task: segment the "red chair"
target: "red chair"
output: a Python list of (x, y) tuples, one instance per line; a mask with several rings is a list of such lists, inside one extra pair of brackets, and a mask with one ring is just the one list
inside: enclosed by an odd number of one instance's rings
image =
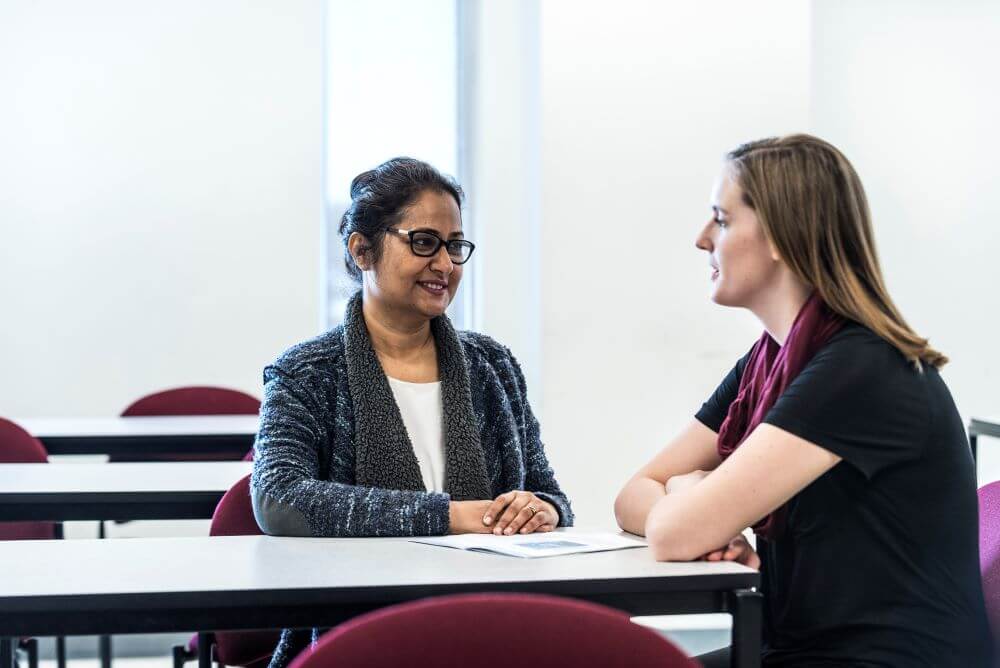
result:
[(987, 614), (995, 647), (1000, 650), (1000, 480), (986, 485), (978, 490), (979, 507), (980, 557), (981, 576)]
[[(14, 422), (0, 418), (0, 463), (46, 463), (48, 456), (46, 449), (42, 443)], [(51, 539), (59, 537), (55, 523), (48, 522), (0, 522), (0, 540), (28, 540)], [(27, 652), (30, 666), (34, 667), (38, 665), (37, 639), (21, 639), (19, 646)], [(60, 636), (57, 640), (60, 667), (65, 666), (65, 651), (64, 640)]]
[[(190, 386), (163, 391), (144, 396), (131, 404), (122, 412), (122, 417), (151, 416), (228, 415), (255, 415), (259, 412), (260, 400), (242, 391), (227, 388), (208, 386)], [(207, 453), (203, 455), (148, 455), (141, 453), (126, 455), (114, 455), (110, 461), (179, 461), (220, 460), (233, 459), (228, 455)], [(243, 461), (252, 461), (252, 449), (243, 457)]]
[[(280, 638), (280, 631), (226, 631), (207, 635), (213, 639), (216, 660), (222, 665), (255, 668), (266, 666)], [(231, 487), (218, 503), (212, 518), (210, 532), (212, 536), (263, 535), (254, 517), (250, 497), (250, 476), (246, 476)], [(175, 668), (180, 668), (185, 661), (196, 658), (198, 653), (198, 635), (194, 635), (186, 647), (176, 645), (173, 650)]]
[(537, 666), (617, 666), (633, 668), (690, 668), (700, 665), (652, 630), (629, 622), (627, 614), (596, 604), (569, 599), (529, 594), (468, 594), (427, 599), (381, 609), (346, 622), (324, 635), (313, 649), (304, 651), (292, 662), (290, 668), (331, 668), (336, 665), (357, 668), (384, 668), (413, 665), (433, 665), (439, 668), (506, 668), (521, 663)]

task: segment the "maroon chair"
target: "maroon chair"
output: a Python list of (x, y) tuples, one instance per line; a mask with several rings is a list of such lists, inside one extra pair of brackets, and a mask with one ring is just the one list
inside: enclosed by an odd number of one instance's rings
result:
[[(255, 415), (259, 413), (260, 401), (251, 395), (238, 390), (211, 386), (191, 386), (162, 391), (147, 395), (130, 404), (122, 413), (122, 417), (151, 416), (230, 415)], [(232, 459), (232, 455), (207, 453), (200, 455), (149, 455), (140, 453), (125, 455), (113, 455), (110, 461), (182, 461), (223, 460)], [(252, 461), (252, 448), (242, 459), (246, 461)]]
[(981, 576), (987, 615), (995, 648), (1000, 649), (1000, 480), (986, 485), (978, 490), (979, 509), (980, 557)]
[(381, 609), (346, 622), (325, 634), (313, 648), (302, 651), (289, 668), (331, 668), (336, 665), (357, 668), (384, 668), (413, 665), (433, 665), (439, 668), (509, 668), (512, 664), (525, 663), (536, 666), (617, 666), (633, 668), (690, 668), (700, 665), (654, 631), (630, 622), (626, 613), (588, 602), (533, 594), (467, 594), (427, 599)]
[[(201, 636), (212, 639), (216, 659), (220, 665), (256, 668), (266, 666), (280, 638), (280, 631), (225, 631)], [(250, 497), (250, 476), (246, 476), (231, 487), (218, 503), (211, 521), (210, 536), (263, 535), (254, 517)], [(185, 647), (176, 645), (173, 650), (175, 668), (180, 668), (184, 662), (197, 657), (199, 637), (196, 633)]]
[[(48, 455), (44, 445), (37, 439), (14, 422), (0, 418), (0, 463), (46, 463)], [(30, 540), (53, 539), (58, 537), (56, 524), (49, 522), (0, 522), (0, 540)], [(38, 665), (37, 640), (32, 638), (20, 640), (19, 646), (27, 652), (30, 666), (34, 667)], [(64, 641), (61, 637), (57, 639), (60, 667), (65, 665)]]
[[(43, 444), (16, 423), (0, 418), (0, 463), (47, 463), (48, 454)], [(56, 537), (55, 523), (47, 522), (0, 522), (0, 540), (52, 539)]]

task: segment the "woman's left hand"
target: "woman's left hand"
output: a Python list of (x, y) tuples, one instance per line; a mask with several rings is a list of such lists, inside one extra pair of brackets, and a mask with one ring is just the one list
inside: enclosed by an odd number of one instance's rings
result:
[(704, 555), (700, 560), (709, 561), (718, 561), (723, 560), (736, 562), (759, 571), (761, 564), (760, 558), (744, 536), (741, 534), (735, 537), (724, 547)]
[(497, 496), (486, 512), (484, 518), (485, 525), (494, 524), (493, 535), (512, 535), (519, 532), (523, 534), (551, 531), (555, 529), (559, 521), (558, 512), (553, 505), (539, 498), (533, 493), (520, 490), (513, 490)]

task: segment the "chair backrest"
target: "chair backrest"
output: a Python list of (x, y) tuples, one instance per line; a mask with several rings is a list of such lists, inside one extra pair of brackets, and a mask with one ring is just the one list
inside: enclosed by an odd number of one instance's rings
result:
[(979, 506), (980, 562), (982, 581), (987, 613), (995, 645), (1000, 650), (1000, 480), (986, 485), (978, 490)]
[[(212, 386), (189, 386), (162, 391), (144, 396), (129, 405), (122, 413), (122, 417), (213, 415), (255, 415), (259, 413), (260, 401), (251, 395), (238, 390)], [(149, 455), (139, 452), (134, 453), (112, 455), (109, 459), (114, 462), (133, 461), (185, 461), (231, 459), (231, 455), (207, 453), (187, 455)], [(245, 461), (252, 461), (253, 456), (252, 448), (241, 458)]]
[(250, 478), (248, 474), (234, 484), (219, 501), (213, 514), (210, 527), (210, 536), (225, 536), (264, 535), (254, 517), (250, 495)]
[(382, 609), (348, 621), (323, 636), (313, 649), (302, 652), (289, 668), (323, 668), (342, 666), (377, 668), (418, 664), (448, 667), (507, 668), (521, 663), (537, 666), (626, 666), (634, 668), (687, 668), (700, 665), (654, 631), (630, 622), (626, 614), (603, 606), (575, 600), (533, 594), (469, 594), (432, 598)]
[(144, 396), (129, 405), (122, 413), (122, 417), (145, 416), (212, 415), (231, 415), (258, 414), (261, 402), (256, 398), (241, 391), (227, 388), (208, 386), (191, 386), (162, 391)]
[[(12, 421), (0, 418), (0, 463), (47, 463), (47, 451), (41, 442), (21, 427)], [(0, 526), (0, 540), (51, 539), (55, 537), (55, 524), (47, 522), (2, 522)]]
[[(246, 476), (231, 487), (218, 503), (212, 518), (210, 529), (210, 536), (259, 535), (263, 533), (258, 526), (254, 517), (250, 497), (250, 476)], [(240, 666), (257, 665), (272, 654), (280, 638), (280, 633), (275, 631), (227, 631), (214, 633), (219, 663), (228, 666)]]

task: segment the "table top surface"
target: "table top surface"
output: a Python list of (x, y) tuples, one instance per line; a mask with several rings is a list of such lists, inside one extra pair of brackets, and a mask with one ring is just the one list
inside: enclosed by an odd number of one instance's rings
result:
[(192, 435), (199, 436), (256, 435), (258, 427), (258, 415), (211, 415), (205, 416), (109, 417), (41, 418), (27, 418), (14, 421), (34, 436), (42, 440), (54, 438), (94, 438), (158, 436), (181, 436)]
[(252, 471), (252, 462), (154, 462), (150, 463), (69, 463), (0, 464), (0, 503), (6, 497), (34, 494), (56, 495), (67, 494), (109, 495), (140, 492), (173, 493), (196, 492), (223, 492)]
[(283, 538), (264, 536), (193, 538), (146, 538), (109, 540), (15, 541), (0, 543), (0, 606), (28, 596), (27, 605), (42, 605), (41, 596), (150, 595), (170, 593), (337, 589), (354, 591), (367, 588), (415, 587), (509, 583), (538, 584), (555, 581), (609, 582), (637, 587), (688, 590), (757, 586), (758, 572), (731, 562), (657, 563), (646, 548), (533, 559), (525, 559), (414, 543), (402, 538)]
[(970, 418), (970, 424), (977, 424), (990, 427), (1000, 428), (1000, 416), (974, 416)]

